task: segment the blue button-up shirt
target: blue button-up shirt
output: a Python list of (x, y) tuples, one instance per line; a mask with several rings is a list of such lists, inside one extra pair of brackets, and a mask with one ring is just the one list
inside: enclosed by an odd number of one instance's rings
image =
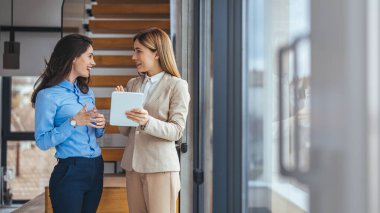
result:
[(70, 118), (79, 112), (87, 102), (88, 105), (87, 110), (91, 110), (95, 104), (93, 91), (90, 88), (87, 94), (82, 93), (75, 83), (65, 80), (57, 85), (39, 91), (36, 98), (35, 107), (35, 138), (37, 146), (42, 150), (46, 150), (52, 147), (56, 147), (56, 152), (55, 156), (58, 158), (77, 157), (82, 157), (93, 158), (101, 155), (101, 151), (95, 138), (101, 137), (104, 133), (104, 130), (86, 126), (78, 126), (74, 127), (70, 125)]

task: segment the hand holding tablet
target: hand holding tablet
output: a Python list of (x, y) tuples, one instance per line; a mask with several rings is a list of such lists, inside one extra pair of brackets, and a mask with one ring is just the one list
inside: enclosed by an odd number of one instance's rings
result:
[(127, 119), (126, 112), (137, 108), (143, 108), (143, 93), (123, 92), (125, 91), (120, 89), (120, 90), (112, 92), (111, 101), (110, 119), (110, 123), (111, 125), (120, 126), (137, 126), (140, 124), (128, 118)]

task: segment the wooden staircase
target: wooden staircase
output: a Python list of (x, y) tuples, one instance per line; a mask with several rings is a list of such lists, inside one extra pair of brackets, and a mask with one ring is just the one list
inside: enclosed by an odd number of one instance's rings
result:
[(114, 55), (102, 55), (98, 56), (94, 56), (94, 60), (95, 60), (97, 64), (96, 66), (99, 67), (119, 67), (121, 68), (126, 67), (133, 67), (134, 65), (134, 63), (132, 59), (132, 56)]
[(94, 47), (95, 47), (100, 50), (133, 50), (133, 39), (131, 38), (92, 38)]
[(139, 20), (90, 20), (89, 26), (90, 30), (94, 33), (103, 33), (126, 34), (133, 34), (150, 27), (155, 26), (160, 28), (168, 32), (170, 28), (170, 24), (169, 21), (163, 20), (164, 21), (158, 20), (151, 21)]
[[(94, 50), (109, 51), (133, 50), (133, 42), (132, 38), (135, 33), (149, 27), (160, 27), (169, 33), (170, 27), (170, 9), (169, 0), (98, 0), (88, 12), (93, 17), (89, 20), (88, 29), (94, 35), (100, 35), (100, 37), (93, 37), (93, 42)], [(95, 55), (96, 68), (134, 68), (135, 65), (132, 59), (132, 55)], [(136, 76), (126, 75), (109, 75), (105, 74), (92, 76), (90, 87), (114, 87), (118, 85), (126, 85), (129, 79)], [(109, 110), (110, 106), (110, 98), (96, 98), (96, 105), (98, 109), (102, 109)], [(108, 125), (106, 129), (106, 134), (118, 134), (118, 128)], [(110, 37), (104, 37), (100, 34), (117, 34)]]
[(162, 18), (169, 19), (170, 14), (170, 5), (165, 3), (157, 4), (135, 4), (137, 3), (131, 4), (111, 4), (100, 4), (92, 6), (92, 13), (97, 15), (95, 17), (102, 18)]
[[(132, 59), (132, 52), (129, 54), (122, 54), (118, 55), (113, 52), (120, 51), (129, 51), (133, 50), (133, 42), (132, 38), (135, 33), (149, 27), (158, 27), (168, 32), (170, 29), (170, 7), (169, 0), (97, 0), (88, 12), (91, 16), (87, 27), (92, 36), (94, 51), (109, 51), (113, 54), (95, 55), (96, 69), (106, 68), (134, 69), (135, 65)], [(106, 73), (102, 73), (102, 75), (92, 75), (90, 87), (113, 88), (118, 85), (126, 85), (129, 79), (137, 75), (131, 75), (127, 73), (124, 75), (114, 75)], [(109, 110), (110, 106), (110, 97), (96, 97), (96, 105), (98, 109)], [(106, 134), (118, 134), (119, 132), (117, 127), (107, 125)], [(121, 151), (115, 149), (115, 153)], [(106, 162), (109, 159), (105, 158)]]
[[(132, 59), (133, 43), (132, 37), (136, 33), (149, 27), (158, 27), (169, 33), (170, 29), (170, 9), (169, 0), (97, 0), (97, 3), (92, 5), (91, 11), (87, 11), (93, 16), (89, 19), (88, 28), (91, 33), (95, 55), (96, 68), (100, 70), (119, 69), (135, 69), (135, 64)], [(109, 183), (105, 186), (98, 212), (128, 212), (128, 205), (126, 201), (126, 186), (124, 174), (121, 179), (116, 179), (114, 184), (109, 177), (105, 177), (105, 182)], [(90, 86), (94, 88), (113, 88), (118, 85), (126, 85), (129, 79), (137, 75), (137, 71), (134, 73), (128, 72), (124, 75), (114, 75), (105, 71), (100, 75), (93, 75)], [(118, 148), (112, 148), (102, 147), (102, 154), (105, 161), (121, 161), (124, 149), (124, 147)], [(110, 97), (102, 97), (96, 97), (96, 105), (98, 109), (110, 110)], [(107, 124), (106, 134), (119, 134), (118, 128)], [(177, 205), (177, 213), (178, 209), (179, 205)], [(118, 209), (110, 209), (115, 207)], [(121, 183), (123, 185), (116, 185)]]

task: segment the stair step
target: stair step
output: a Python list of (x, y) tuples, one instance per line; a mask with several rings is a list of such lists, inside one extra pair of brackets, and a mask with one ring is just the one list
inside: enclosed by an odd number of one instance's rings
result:
[(151, 21), (143, 20), (90, 20), (89, 25), (89, 30), (93, 33), (113, 33), (117, 34), (136, 33), (147, 28), (152, 27), (157, 27), (167, 32), (169, 32), (170, 28), (170, 21), (168, 20), (149, 20)]
[(170, 4), (99, 4), (94, 6), (93, 4), (91, 14), (96, 18), (170, 18)]
[(106, 161), (121, 161), (123, 156), (124, 150), (124, 148), (107, 148), (103, 147), (102, 150), (102, 156), (105, 162)]
[(99, 4), (144, 4), (161, 3), (170, 3), (170, 0), (97, 0), (95, 1)]
[(97, 97), (99, 98), (95, 98), (95, 101), (97, 109), (110, 109), (111, 99), (112, 98), (101, 98)]
[(125, 86), (131, 78), (137, 77), (136, 76), (124, 75), (126, 76), (121, 76), (117, 75), (119, 76), (91, 76), (91, 81), (89, 85), (92, 87), (115, 87), (119, 85), (121, 85)]
[(134, 46), (133, 38), (92, 38), (94, 50), (133, 50), (134, 48), (133, 44)]
[(106, 128), (105, 133), (110, 134), (115, 134), (119, 133), (119, 130), (117, 126), (114, 126), (110, 125), (107, 121), (107, 125)]
[(97, 67), (135, 67), (135, 64), (131, 56), (112, 55), (102, 55), (98, 56), (94, 56), (94, 59)]

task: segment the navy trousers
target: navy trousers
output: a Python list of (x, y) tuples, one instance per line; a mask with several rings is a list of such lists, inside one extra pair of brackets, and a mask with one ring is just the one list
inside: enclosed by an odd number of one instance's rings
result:
[(54, 213), (95, 213), (99, 204), (103, 189), (103, 183), (104, 163), (102, 157), (101, 156), (94, 158), (72, 157), (64, 159), (59, 159), (57, 164), (52, 172), (49, 184), (50, 198)]

